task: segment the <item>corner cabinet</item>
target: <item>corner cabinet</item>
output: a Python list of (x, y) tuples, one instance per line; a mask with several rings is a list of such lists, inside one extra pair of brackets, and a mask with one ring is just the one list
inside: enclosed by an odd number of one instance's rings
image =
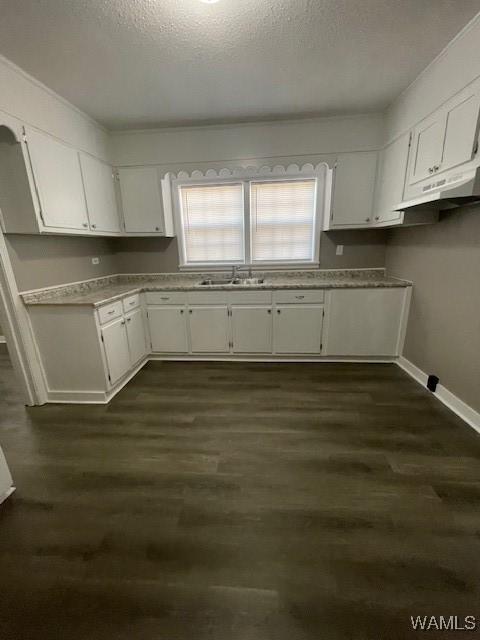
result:
[(174, 233), (170, 188), (170, 182), (168, 176), (161, 179), (158, 167), (146, 167), (118, 168), (117, 173), (119, 184), (122, 211), (125, 231), (127, 235), (135, 235), (144, 236), (154, 235), (172, 237)]

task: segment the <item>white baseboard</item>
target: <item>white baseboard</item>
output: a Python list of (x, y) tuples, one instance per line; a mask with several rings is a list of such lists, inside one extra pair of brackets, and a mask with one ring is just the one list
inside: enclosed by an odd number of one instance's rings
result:
[(341, 357), (319, 356), (302, 356), (295, 355), (290, 357), (286, 356), (254, 356), (248, 355), (244, 356), (238, 355), (233, 356), (229, 354), (225, 355), (177, 355), (153, 354), (147, 359), (150, 361), (209, 362), (245, 362), (268, 363), (339, 363), (362, 363), (366, 364), (371, 363), (391, 363), (397, 361), (397, 357)]
[[(450, 409), (476, 431), (480, 434), (480, 413), (475, 410), (442, 385), (438, 384), (436, 390), (432, 395), (436, 397), (446, 406)], [(398, 366), (400, 367), (413, 378), (422, 385), (426, 387), (428, 375), (404, 357), (400, 356), (397, 361)]]
[(12, 486), (5, 492), (0, 495), (0, 504), (4, 502), (15, 490), (16, 488), (13, 486)]

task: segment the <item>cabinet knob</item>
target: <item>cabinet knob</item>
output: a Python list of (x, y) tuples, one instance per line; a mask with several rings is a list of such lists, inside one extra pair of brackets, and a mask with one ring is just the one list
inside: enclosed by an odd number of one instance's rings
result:
[(131, 322), (131, 318), (127, 318), (127, 322)]
[(155, 227), (155, 231), (160, 231), (160, 229), (157, 225), (157, 227)]
[(97, 226), (96, 224), (95, 224), (93, 224), (91, 225), (94, 230)]
[(189, 311), (189, 314), (192, 314), (193, 312), (193, 311), (191, 308)]
[(277, 309), (277, 314), (280, 314), (281, 312), (281, 310), (279, 309)]
[(271, 309), (268, 309), (267, 312), (269, 314), (271, 314)]
[(370, 218), (368, 217), (364, 220), (367, 222), (371, 221), (370, 220)]
[(125, 320), (122, 320), (121, 323), (123, 325), (125, 325)]
[(88, 227), (88, 223), (82, 223), (82, 225), (85, 229), (86, 228)]
[(428, 170), (431, 175), (434, 171), (434, 168), (432, 167), (431, 166)]
[(379, 216), (375, 216), (375, 220), (377, 220), (377, 221), (381, 218)]
[(180, 311), (180, 314), (184, 314), (184, 310), (182, 308)]
[(433, 168), (435, 172), (439, 170), (440, 166), (441, 165), (435, 165)]

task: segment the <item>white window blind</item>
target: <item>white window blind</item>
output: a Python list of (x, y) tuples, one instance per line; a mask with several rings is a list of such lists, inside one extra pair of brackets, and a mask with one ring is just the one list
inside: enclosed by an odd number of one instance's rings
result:
[(185, 186), (181, 187), (181, 200), (185, 259), (186, 263), (231, 262), (244, 262), (244, 217), (243, 184), (210, 184), (204, 185)]
[(312, 261), (314, 256), (315, 211), (316, 180), (302, 180), (259, 182), (251, 182), (250, 197), (250, 211), (252, 255), (252, 261), (266, 261), (270, 262), (291, 261)]

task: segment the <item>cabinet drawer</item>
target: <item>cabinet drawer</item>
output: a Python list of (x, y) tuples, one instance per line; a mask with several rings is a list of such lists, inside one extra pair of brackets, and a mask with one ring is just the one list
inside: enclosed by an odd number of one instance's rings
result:
[(127, 312), (134, 309), (140, 305), (140, 294), (135, 294), (130, 296), (129, 296), (123, 300), (123, 308), (125, 312)]
[(193, 305), (214, 304), (227, 304), (229, 296), (227, 291), (202, 291), (200, 292), (189, 292), (187, 295), (188, 299), (188, 303)]
[(277, 303), (293, 303), (297, 304), (306, 303), (320, 303), (324, 301), (324, 290), (320, 289), (316, 289), (314, 290), (285, 290), (275, 291), (274, 296), (274, 301)]
[(256, 290), (251, 291), (244, 291), (232, 292), (230, 295), (230, 302), (232, 305), (253, 304), (271, 304), (272, 300), (272, 291)]
[(181, 304), (185, 304), (187, 300), (186, 293), (177, 291), (169, 292), (164, 292), (159, 291), (155, 292), (146, 292), (146, 300), (147, 304), (152, 305), (160, 305)]
[(103, 306), (98, 309), (99, 319), (101, 324), (104, 324), (109, 321), (119, 317), (123, 314), (123, 310), (122, 301), (120, 300), (111, 304)]

